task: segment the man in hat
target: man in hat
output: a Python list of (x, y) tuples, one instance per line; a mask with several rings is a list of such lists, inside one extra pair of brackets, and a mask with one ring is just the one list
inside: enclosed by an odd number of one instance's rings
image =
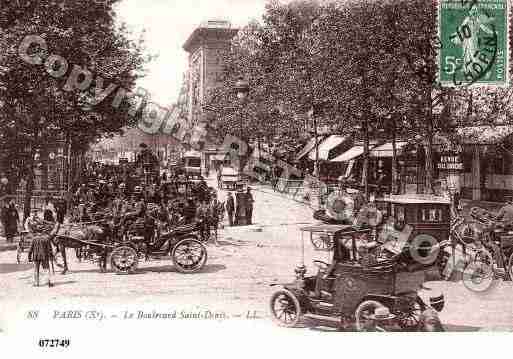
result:
[(246, 197), (247, 205), (246, 212), (246, 216), (247, 224), (250, 225), (252, 224), (253, 207), (254, 201), (251, 191), (251, 188), (249, 187), (247, 188)]
[(228, 215), (229, 226), (233, 226), (233, 216), (235, 208), (235, 204), (233, 196), (231, 192), (228, 192), (227, 197), (226, 203), (225, 205), (226, 211)]

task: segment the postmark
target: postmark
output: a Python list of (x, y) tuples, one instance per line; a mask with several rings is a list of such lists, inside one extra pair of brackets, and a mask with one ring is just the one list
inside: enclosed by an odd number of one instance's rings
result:
[(442, 45), (439, 49), (438, 64), (438, 78), (443, 86), (495, 86), (500, 87), (508, 85), (509, 51), (508, 41), (509, 23), (508, 11), (509, 7), (508, 0), (440, 0), (438, 7), (438, 34)]

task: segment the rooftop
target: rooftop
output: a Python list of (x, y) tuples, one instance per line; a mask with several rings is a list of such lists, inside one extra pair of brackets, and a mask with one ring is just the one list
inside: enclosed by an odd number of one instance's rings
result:
[(226, 40), (230, 40), (237, 34), (238, 30), (237, 28), (233, 28), (230, 21), (219, 19), (213, 19), (202, 22), (199, 27), (197, 27), (189, 37), (183, 46), (183, 49), (188, 52), (192, 52), (201, 39), (205, 38), (207, 36), (214, 36), (221, 39)]

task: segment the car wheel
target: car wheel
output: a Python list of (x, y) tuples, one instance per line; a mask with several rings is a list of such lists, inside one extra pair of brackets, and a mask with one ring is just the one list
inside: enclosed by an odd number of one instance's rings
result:
[(283, 289), (278, 291), (273, 294), (270, 300), (270, 308), (273, 319), (278, 325), (285, 327), (296, 327), (301, 317), (302, 313), (301, 307), (298, 299), (293, 293), (285, 289)]
[(369, 331), (373, 330), (372, 326), (374, 321), (370, 318), (375, 312), (376, 308), (386, 307), (382, 303), (372, 300), (366, 300), (361, 303), (355, 310), (355, 326), (357, 331)]

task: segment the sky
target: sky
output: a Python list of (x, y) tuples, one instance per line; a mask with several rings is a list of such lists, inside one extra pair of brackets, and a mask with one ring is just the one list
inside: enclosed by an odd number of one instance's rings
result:
[(168, 106), (176, 101), (180, 88), (183, 74), (187, 69), (187, 53), (181, 48), (189, 36), (201, 22), (210, 19), (222, 19), (231, 21), (232, 26), (240, 28), (253, 19), (260, 20), (263, 13), (266, 0), (127, 0), (123, 0), (117, 10), (119, 20), (124, 21), (134, 33), (134, 39), (145, 29), (146, 46), (149, 53), (160, 56), (147, 65), (148, 75), (137, 85), (148, 91), (158, 104), (162, 106)]

